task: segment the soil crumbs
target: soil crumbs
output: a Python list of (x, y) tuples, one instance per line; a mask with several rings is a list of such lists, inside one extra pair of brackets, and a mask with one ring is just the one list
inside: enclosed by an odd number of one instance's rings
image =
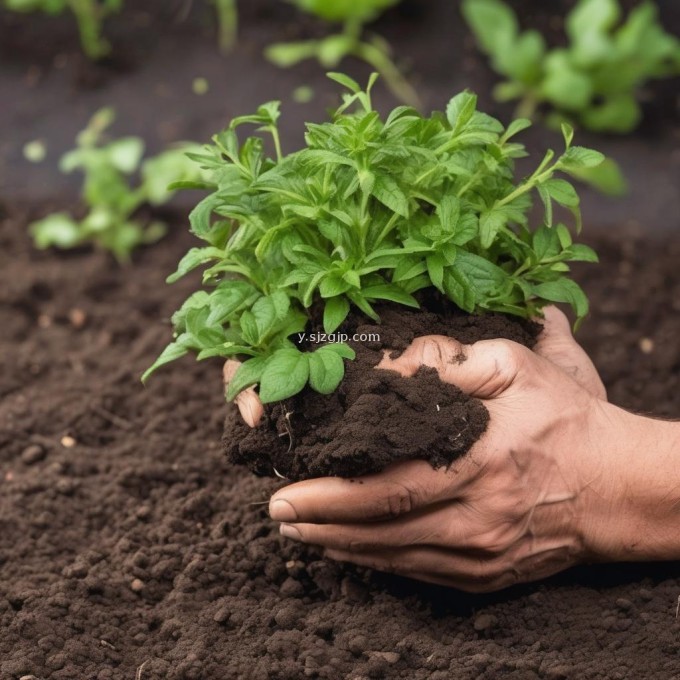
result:
[[(440, 680), (483, 678), (672, 678), (680, 676), (680, 638), (676, 610), (680, 587), (678, 564), (601, 566), (577, 569), (547, 581), (488, 596), (472, 596), (322, 560), (316, 550), (282, 540), (266, 513), (266, 501), (277, 485), (228, 464), (220, 448), (224, 414), (219, 365), (186, 363), (161, 372), (142, 390), (138, 378), (169, 338), (168, 317), (196, 283), (190, 279), (169, 288), (162, 282), (191, 241), (183, 225), (161, 244), (140, 254), (134, 267), (119, 269), (104, 255), (85, 251), (62, 254), (34, 252), (26, 238), (26, 215), (4, 216), (0, 231), (0, 665), (1, 680), (126, 680), (337, 679), (392, 678)], [(655, 243), (618, 233), (597, 243), (604, 263), (581, 277), (593, 299), (593, 314), (580, 335), (601, 370), (612, 400), (629, 408), (675, 417), (680, 413), (680, 308), (679, 241)]]

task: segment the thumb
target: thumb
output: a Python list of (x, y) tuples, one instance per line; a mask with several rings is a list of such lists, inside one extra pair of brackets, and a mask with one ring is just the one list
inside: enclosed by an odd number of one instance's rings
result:
[(573, 337), (569, 321), (565, 314), (555, 306), (550, 306), (543, 309), (544, 318), (541, 320), (543, 327), (542, 331), (534, 348), (535, 352), (561, 369), (592, 394), (598, 398), (606, 400), (606, 390), (596, 368), (587, 354)]
[(444, 336), (424, 336), (415, 339), (411, 345), (396, 359), (391, 359), (387, 351), (377, 368), (395, 371), (406, 377), (412, 376), (423, 366), (434, 368), (438, 373), (441, 380), (456, 386), (468, 395), (482, 399), (493, 399), (504, 393), (512, 385), (521, 380), (522, 368), (532, 356), (531, 351), (516, 343), (505, 340), (490, 340), (480, 341), (472, 345), (463, 345), (455, 340)]

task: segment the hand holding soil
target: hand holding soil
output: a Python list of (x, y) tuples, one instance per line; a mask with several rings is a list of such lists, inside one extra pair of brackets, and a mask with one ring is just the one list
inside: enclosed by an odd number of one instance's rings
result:
[[(304, 481), (279, 491), (270, 501), (271, 518), (282, 522), (281, 533), (289, 538), (323, 546), (328, 557), (475, 592), (496, 590), (516, 583), (543, 578), (583, 561), (672, 559), (680, 557), (680, 544), (676, 530), (679, 481), (680, 429), (677, 425), (635, 416), (606, 402), (604, 388), (591, 362), (571, 336), (566, 318), (553, 308), (546, 313), (546, 325), (534, 352), (507, 340), (484, 341), (466, 346), (441, 336), (419, 337), (397, 360), (385, 356), (379, 367), (411, 376), (423, 365), (436, 369), (441, 379), (482, 400), (491, 416), (488, 430), (470, 452), (447, 469), (434, 470), (423, 460), (398, 464), (381, 473), (351, 480), (331, 478)], [(238, 408), (250, 415), (255, 407), (244, 397)]]

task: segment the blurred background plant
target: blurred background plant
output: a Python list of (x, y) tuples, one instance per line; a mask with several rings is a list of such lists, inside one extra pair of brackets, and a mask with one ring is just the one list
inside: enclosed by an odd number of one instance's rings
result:
[(420, 105), (418, 94), (406, 79), (393, 60), (391, 47), (384, 38), (375, 34), (368, 39), (364, 38), (365, 25), (375, 19), (387, 8), (397, 4), (401, 0), (291, 0), (299, 9), (329, 24), (341, 24), (341, 31), (319, 39), (271, 44), (265, 51), (266, 57), (273, 63), (281, 67), (289, 67), (307, 59), (317, 59), (324, 69), (335, 69), (346, 57), (353, 56), (367, 63), (381, 75), (394, 95), (405, 103), (416, 107)]
[(80, 40), (83, 51), (87, 57), (93, 60), (98, 60), (108, 55), (111, 49), (109, 43), (102, 35), (102, 23), (107, 16), (120, 10), (123, 4), (123, 0), (3, 0), (4, 6), (11, 11), (20, 12), (42, 12), (53, 15), (57, 15), (69, 11), (73, 13), (78, 25)]
[(237, 40), (238, 26), (238, 10), (236, 0), (212, 0), (216, 8), (218, 24), (218, 40), (221, 51), (225, 53), (230, 51), (235, 45)]
[[(160, 239), (166, 232), (165, 224), (157, 220), (146, 221), (135, 215), (142, 205), (160, 206), (171, 198), (173, 190), (168, 188), (172, 183), (188, 181), (197, 182), (201, 179), (200, 167), (185, 155), (200, 150), (199, 144), (182, 143), (143, 161), (144, 143), (139, 137), (125, 137), (109, 141), (105, 140), (105, 133), (116, 117), (112, 108), (104, 108), (95, 113), (85, 129), (78, 135), (76, 148), (63, 156), (60, 163), (60, 171), (67, 173), (79, 170), (84, 174), (82, 200), (88, 210), (84, 218), (79, 219), (65, 212), (55, 213), (29, 225), (36, 247), (44, 249), (54, 246), (63, 249), (69, 249), (88, 243), (111, 252), (120, 263), (129, 262), (132, 251), (141, 245), (152, 243)], [(132, 176), (139, 173), (139, 181), (135, 183)]]
[(596, 132), (629, 133), (637, 127), (643, 117), (639, 101), (641, 87), (650, 80), (680, 75), (680, 41), (663, 30), (658, 18), (658, 9), (652, 1), (645, 1), (634, 8), (624, 21), (622, 8), (618, 0), (580, 0), (565, 19), (568, 46), (550, 49), (543, 35), (536, 30), (520, 31), (518, 17), (512, 8), (500, 0), (464, 0), (462, 10), (481, 50), (489, 56), (493, 69), (507, 79), (495, 87), (494, 94), (499, 101), (520, 100), (515, 115), (532, 118), (545, 108), (547, 125), (558, 129), (561, 123), (568, 122)]

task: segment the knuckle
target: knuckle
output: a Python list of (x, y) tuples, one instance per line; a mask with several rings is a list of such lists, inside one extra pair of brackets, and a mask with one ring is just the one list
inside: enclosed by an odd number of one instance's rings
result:
[(508, 549), (512, 542), (505, 528), (494, 528), (481, 533), (474, 537), (471, 547), (482, 554), (495, 557), (504, 554)]
[(410, 512), (418, 506), (418, 494), (413, 488), (401, 483), (395, 483), (390, 488), (385, 498), (384, 514), (388, 517), (393, 518), (399, 517)]
[(532, 352), (520, 344), (506, 340), (485, 340), (477, 343), (473, 346), (477, 351), (481, 350), (487, 353), (487, 360), (491, 365), (489, 374), (487, 378), (487, 384), (489, 391), (495, 394), (503, 392), (511, 386), (517, 377), (524, 369)]

